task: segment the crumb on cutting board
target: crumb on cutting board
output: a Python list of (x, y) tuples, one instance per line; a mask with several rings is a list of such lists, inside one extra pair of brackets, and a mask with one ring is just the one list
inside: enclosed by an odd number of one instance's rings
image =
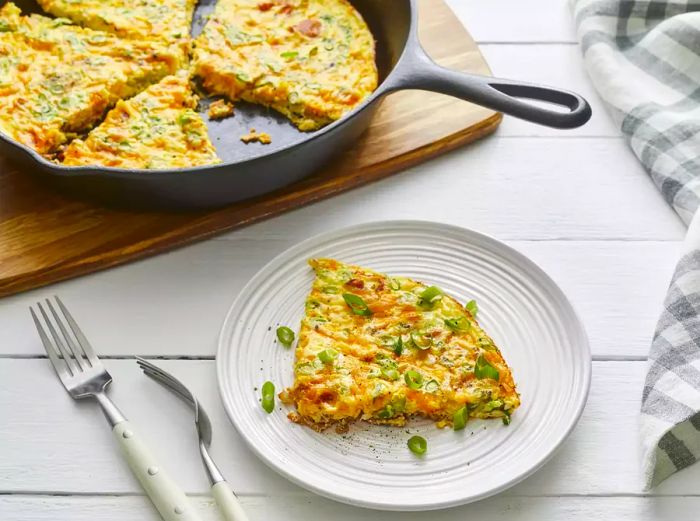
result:
[(249, 133), (240, 137), (241, 141), (247, 144), (253, 142), (258, 142), (264, 145), (270, 144), (272, 140), (270, 134), (263, 132), (258, 133), (253, 127)]
[(232, 116), (234, 112), (234, 108), (233, 104), (223, 99), (218, 99), (210, 104), (208, 111), (208, 117), (214, 120), (223, 119)]

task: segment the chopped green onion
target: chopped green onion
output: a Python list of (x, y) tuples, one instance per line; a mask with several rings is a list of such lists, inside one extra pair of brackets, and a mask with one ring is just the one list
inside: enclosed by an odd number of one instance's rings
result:
[(510, 425), (511, 421), (511, 417), (509, 412), (508, 411), (504, 411), (505, 415), (502, 418), (502, 420), (503, 424), (507, 426)]
[(423, 381), (423, 376), (415, 370), (409, 370), (404, 373), (404, 379), (408, 387), (415, 390), (421, 388)]
[(289, 327), (283, 326), (279, 326), (276, 331), (277, 338), (281, 344), (287, 347), (290, 347), (294, 341), (295, 335), (293, 331)]
[(368, 307), (364, 300), (360, 297), (356, 295), (349, 293), (344, 293), (342, 296), (347, 305), (348, 305), (354, 314), (362, 316), (372, 316), (372, 311)]
[(434, 379), (429, 381), (425, 384), (425, 391), (428, 392), (432, 393), (437, 391), (440, 387), (439, 383), (435, 380)]
[(498, 399), (499, 400), (493, 400), (485, 404), (485, 406), (484, 406), (487, 411), (491, 411), (495, 409), (499, 409), (499, 408), (503, 407), (504, 403), (502, 400)]
[(323, 363), (328, 364), (332, 363), (338, 356), (339, 353), (335, 350), (330, 348), (325, 350), (321, 351), (317, 354), (318, 357)]
[(267, 380), (263, 385), (261, 390), (262, 398), (261, 403), (264, 410), (269, 414), (274, 410), (275, 400), (275, 387), (273, 383)]
[(394, 408), (389, 404), (377, 413), (378, 418), (386, 419), (390, 418), (394, 416)]
[(478, 343), (479, 347), (487, 351), (494, 350), (495, 346), (493, 344), (489, 339), (482, 337), (478, 338)]
[(390, 279), (390, 288), (393, 290), (399, 290), (401, 287), (401, 283), (396, 279)]
[(289, 93), (287, 98), (289, 103), (291, 104), (295, 104), (299, 103), (299, 101), (300, 97), (298, 93), (294, 91), (293, 91)]
[(468, 411), (466, 406), (464, 406), (454, 413), (453, 418), (453, 429), (456, 431), (464, 429), (466, 425), (468, 417)]
[(471, 327), (471, 323), (464, 317), (457, 317), (459, 318), (447, 319), (443, 320), (447, 326), (454, 331), (468, 331)]
[(409, 439), (407, 443), (409, 450), (417, 455), (422, 455), (426, 452), (427, 448), (427, 441), (423, 437), (419, 436), (414, 436)]
[(483, 354), (482, 354), (477, 358), (474, 370), (475, 377), (479, 379), (490, 378), (497, 381), (499, 380), (499, 373), (497, 369), (487, 361)]
[(420, 295), (419, 305), (426, 306), (432, 306), (436, 302), (442, 299), (443, 294), (441, 289), (436, 286), (430, 286), (424, 290)]
[(401, 336), (398, 336), (397, 340), (391, 345), (392, 349), (395, 354), (400, 356), (402, 354), (403, 350), (403, 341)]
[(250, 81), (250, 77), (247, 75), (242, 73), (238, 73), (237, 75), (236, 73), (236, 77), (240, 82), (245, 83)]
[(430, 337), (422, 336), (414, 330), (411, 334), (411, 338), (412, 342), (418, 349), (422, 350), (426, 350), (430, 348), (432, 344), (432, 340)]
[(280, 54), (281, 57), (287, 59), (292, 59), (298, 56), (299, 53), (296, 51), (288, 51)]
[(317, 54), (318, 52), (318, 47), (314, 47), (309, 51), (308, 55), (311, 56), (313, 56)]
[(314, 372), (315, 370), (314, 366), (311, 363), (305, 362), (296, 365), (295, 370), (296, 373), (303, 374), (310, 374)]
[(477, 314), (479, 309), (477, 304), (475, 300), (471, 300), (465, 305), (465, 309), (475, 318)]
[(389, 367), (382, 367), (381, 369), (381, 373), (384, 378), (388, 380), (394, 381), (399, 379), (400, 375), (397, 369), (396, 369)]

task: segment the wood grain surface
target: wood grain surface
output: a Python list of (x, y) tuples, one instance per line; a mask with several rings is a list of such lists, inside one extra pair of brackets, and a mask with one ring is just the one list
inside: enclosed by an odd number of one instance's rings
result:
[[(368, 130), (352, 149), (339, 156), (330, 166), (297, 184), (267, 195), (213, 211), (180, 213), (132, 211), (109, 209), (87, 201), (69, 198), (54, 192), (40, 179), (0, 158), (0, 297), (101, 269), (153, 254), (259, 220), (389, 175), (490, 133), (499, 125), (501, 114), (439, 94), (416, 91), (405, 91), (391, 95), (382, 105)], [(442, 65), (481, 74), (491, 73), (473, 40), (443, 0), (422, 0), (420, 11), (420, 37), (427, 51)]]

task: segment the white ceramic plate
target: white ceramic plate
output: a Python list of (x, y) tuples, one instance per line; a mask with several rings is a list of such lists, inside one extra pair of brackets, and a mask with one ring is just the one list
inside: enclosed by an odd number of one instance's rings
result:
[[(311, 238), (277, 256), (250, 280), (230, 309), (220, 335), (217, 362), (220, 393), (229, 418), (252, 450), (268, 465), (292, 481), (323, 496), (354, 505), (387, 510), (427, 510), (453, 506), (481, 499), (510, 487), (538, 469), (553, 453), (576, 424), (587, 398), (591, 372), (590, 353), (585, 331), (564, 294), (540, 268), (516, 251), (494, 239), (466, 229), (429, 222), (399, 221), (364, 224)], [(273, 414), (267, 415), (260, 406), (258, 389), (265, 380), (274, 382), (278, 391), (293, 384), (293, 349), (286, 349), (276, 342), (276, 326), (285, 324), (297, 331), (313, 276), (306, 260), (320, 255), (436, 285), (462, 302), (475, 298), (479, 305), (479, 321), (500, 347), (513, 372), (523, 402), (508, 427), (496, 420), (471, 420), (465, 430), (437, 429), (432, 422), (414, 419), (406, 429), (356, 423), (345, 436), (330, 431), (320, 434), (287, 420), (287, 408), (279, 403)], [(414, 456), (405, 445), (408, 438), (416, 433), (427, 439), (429, 449), (423, 457)]]

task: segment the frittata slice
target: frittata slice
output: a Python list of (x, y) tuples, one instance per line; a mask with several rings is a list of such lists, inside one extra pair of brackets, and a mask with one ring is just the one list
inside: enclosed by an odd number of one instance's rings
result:
[(120, 101), (108, 114), (104, 122), (90, 133), (85, 140), (75, 139), (65, 150), (63, 163), (67, 165), (102, 165), (110, 167), (145, 169), (162, 169), (179, 168), (211, 164), (220, 162), (208, 137), (205, 123), (196, 111), (197, 97), (193, 94), (187, 76), (168, 76), (159, 83), (150, 87), (127, 101)]
[(452, 425), (456, 414), (476, 418), (502, 418), (505, 424), (521, 402), (510, 370), (494, 342), (480, 327), (474, 315), (454, 299), (433, 286), (429, 287), (404, 277), (392, 277), (330, 259), (313, 259), (308, 262), (315, 271), (316, 278), (307, 301), (295, 354), (294, 385), (281, 394), (282, 401), (296, 406), (296, 411), (289, 416), (294, 421), (321, 431), (334, 424), (340, 432), (351, 422), (357, 420), (401, 426), (410, 416), (417, 415), (435, 420), (439, 426)]
[(87, 130), (101, 118), (106, 110), (120, 99), (129, 97), (178, 69), (181, 64), (176, 53), (163, 45), (144, 41), (122, 40), (113, 35), (72, 25), (66, 19), (52, 19), (38, 15), (21, 16), (20, 8), (7, 2), (0, 10), (0, 131), (14, 139), (46, 155), (54, 152), (76, 133)]
[(75, 23), (89, 28), (113, 33), (123, 38), (152, 39), (161, 39), (171, 42), (188, 39), (196, 0), (140, 0), (136, 1), (122, 0), (37, 0), (38, 4), (46, 11), (56, 16), (70, 19)]
[(243, 100), (271, 107), (285, 115), (302, 131), (312, 131), (338, 119), (362, 102), (377, 86), (378, 78), (375, 60), (375, 42), (364, 20), (347, 0), (219, 0), (214, 13), (194, 43), (193, 56), (193, 69), (210, 93), (228, 96), (232, 101)]

